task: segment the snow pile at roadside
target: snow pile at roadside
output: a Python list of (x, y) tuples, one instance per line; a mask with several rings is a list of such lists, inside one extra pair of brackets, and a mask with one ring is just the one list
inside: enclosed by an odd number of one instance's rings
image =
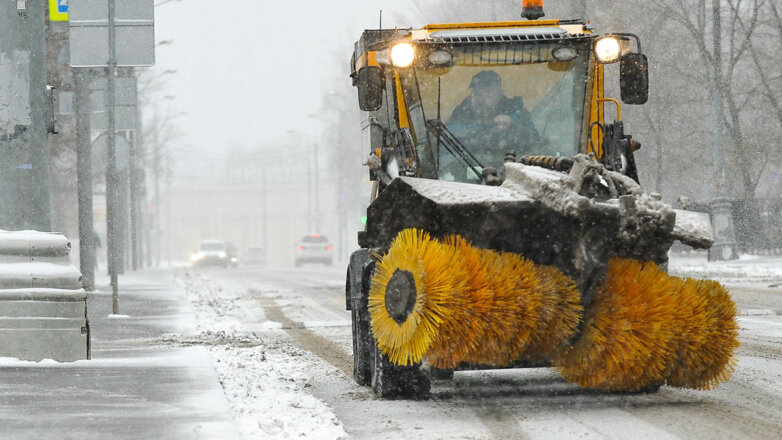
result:
[(247, 325), (232, 317), (231, 311), (236, 308), (233, 298), (208, 280), (194, 274), (185, 274), (178, 279), (185, 286), (197, 319), (198, 337), (168, 341), (183, 344), (201, 344), (207, 346), (215, 361), (215, 367), (237, 423), (237, 428), (244, 438), (284, 439), (291, 438), (335, 439), (348, 438), (343, 425), (328, 406), (307, 392), (310, 385), (310, 372), (318, 368), (327, 368), (312, 355), (290, 344), (284, 332), (274, 329), (265, 332), (259, 336), (246, 330)]
[(686, 255), (673, 253), (669, 254), (669, 272), (673, 275), (697, 278), (706, 278), (715, 279), (722, 282), (767, 282), (771, 284), (782, 283), (782, 256), (764, 256), (742, 255), (738, 260), (709, 262), (705, 252)]

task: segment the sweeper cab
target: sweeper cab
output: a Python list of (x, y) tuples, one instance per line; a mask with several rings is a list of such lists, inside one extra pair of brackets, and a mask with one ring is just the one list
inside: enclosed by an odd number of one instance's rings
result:
[[(352, 317), (354, 378), (360, 385), (370, 385), (378, 396), (426, 396), (432, 376), (449, 376), (457, 369), (549, 365), (556, 352), (574, 341), (583, 331), (583, 313), (599, 294), (612, 258), (666, 264), (668, 250), (674, 239), (704, 249), (713, 243), (707, 218), (673, 209), (657, 196), (642, 193), (634, 155), (641, 144), (624, 132), (620, 106), (645, 104), (648, 94), (648, 64), (637, 35), (622, 33), (599, 35), (588, 23), (578, 20), (542, 20), (542, 2), (524, 1), (523, 21), (426, 25), (418, 29), (374, 29), (363, 32), (350, 61), (352, 81), (357, 90), (370, 177), (374, 185), (364, 231), (359, 232), (360, 249), (351, 256), (346, 283), (346, 306)], [(575, 303), (561, 309), (573, 311), (572, 329), (541, 328), (529, 333), (533, 340), (502, 348), (511, 341), (497, 331), (494, 351), (481, 352), (475, 341), (452, 341), (458, 353), (434, 350), (438, 337), (489, 338), (491, 328), (448, 334), (447, 309), (480, 307), (481, 301), (497, 300), (509, 291), (490, 279), (508, 278), (507, 286), (524, 284), (519, 274), (494, 273), (507, 264), (521, 270), (530, 261), (529, 278), (542, 277), (532, 290), (552, 279), (551, 267), (574, 285)], [(554, 313), (541, 308), (571, 296), (569, 289), (557, 287), (540, 294), (517, 293), (539, 302), (535, 317)], [(604, 95), (604, 81), (609, 65), (617, 62), (621, 101)], [(452, 290), (436, 305), (431, 271), (446, 273)], [(546, 332), (563, 334), (548, 350), (536, 350), (533, 357), (521, 347), (541, 346)], [(452, 261), (431, 262), (434, 247)], [(478, 272), (489, 278), (483, 285), (477, 285)], [(642, 387), (660, 385), (659, 377)], [(469, 302), (487, 292), (486, 300)], [(428, 330), (415, 326), (430, 321)], [(453, 295), (471, 299), (459, 303)], [(531, 323), (513, 322), (519, 328)]]

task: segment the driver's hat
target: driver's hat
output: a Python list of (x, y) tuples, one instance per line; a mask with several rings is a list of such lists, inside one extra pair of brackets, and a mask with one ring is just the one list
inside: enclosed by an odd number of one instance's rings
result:
[(483, 70), (472, 77), (470, 84), (471, 89), (477, 86), (485, 87), (488, 86), (501, 86), (501, 78), (499, 74), (494, 71), (490, 70)]

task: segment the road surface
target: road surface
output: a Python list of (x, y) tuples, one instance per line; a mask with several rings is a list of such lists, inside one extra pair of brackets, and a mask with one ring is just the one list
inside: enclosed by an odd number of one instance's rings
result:
[(743, 283), (735, 280), (729, 285), (741, 314), (739, 318), (741, 347), (737, 350), (738, 366), (731, 380), (710, 392), (663, 387), (655, 394), (618, 394), (585, 390), (567, 383), (551, 368), (456, 372), (453, 381), (434, 382), (430, 399), (421, 401), (385, 400), (376, 398), (368, 388), (356, 385), (352, 378), (350, 313), (345, 310), (345, 267), (306, 266), (298, 269), (247, 267), (231, 269), (184, 270), (177, 275), (185, 280), (198, 315), (210, 315), (216, 326), (251, 335), (269, 347), (286, 347), (307, 355), (287, 365), (300, 365), (307, 380), (304, 390), (330, 407), (349, 436), (356, 439), (402, 438), (409, 439), (507, 439), (620, 438), (649, 439), (782, 438), (782, 317), (782, 286), (765, 283)]

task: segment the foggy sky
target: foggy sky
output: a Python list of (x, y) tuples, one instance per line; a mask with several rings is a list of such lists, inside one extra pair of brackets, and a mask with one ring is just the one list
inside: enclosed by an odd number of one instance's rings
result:
[(157, 75), (175, 68), (176, 73), (164, 75), (166, 88), (158, 94), (158, 106), (172, 114), (187, 113), (176, 118), (176, 123), (183, 136), (176, 140), (177, 150), (224, 151), (228, 145), (256, 146), (280, 139), (292, 130), (313, 134), (315, 119), (306, 117), (321, 108), (322, 96), (328, 91), (351, 86), (346, 73), (352, 46), (363, 29), (378, 26), (379, 10), (383, 9), (384, 27), (395, 26), (390, 17), (406, 5), (408, 1), (368, 0), (294, 0), (279, 2), (260, 0), (175, 0), (156, 7), (156, 41), (173, 40), (172, 44), (158, 46), (153, 70)]

